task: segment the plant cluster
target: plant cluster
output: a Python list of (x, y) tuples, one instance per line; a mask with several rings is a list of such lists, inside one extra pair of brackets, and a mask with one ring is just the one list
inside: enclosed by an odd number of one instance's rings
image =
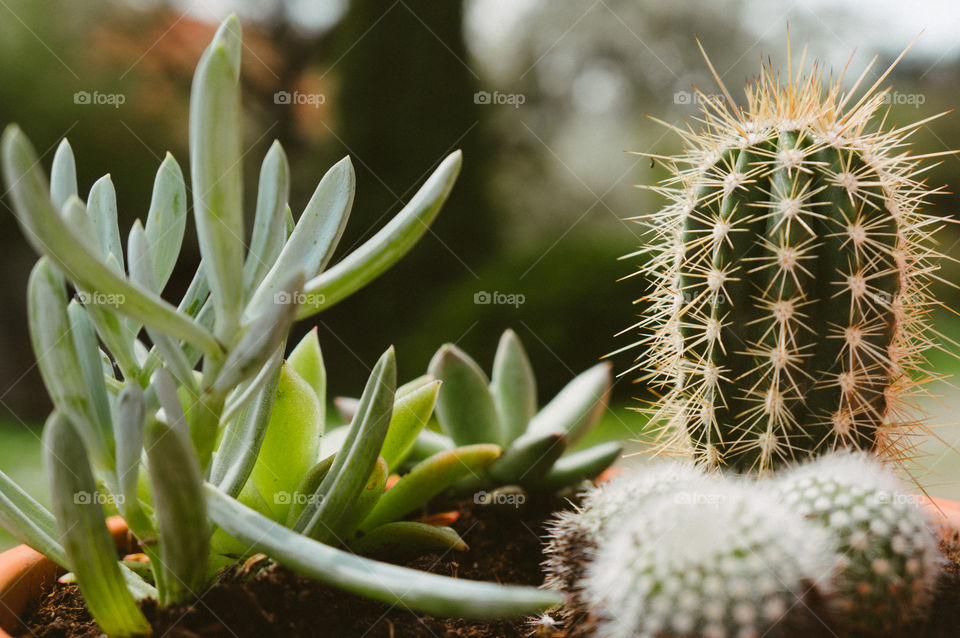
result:
[[(115, 190), (108, 175), (95, 182), (84, 201), (79, 195), (74, 155), (65, 140), (56, 151), (49, 182), (29, 141), (15, 125), (7, 128), (2, 137), (3, 173), (24, 238), (41, 255), (27, 285), (30, 333), (41, 374), (55, 407), (42, 433), (52, 501), (50, 512), (0, 472), (0, 521), (15, 536), (72, 572), (93, 617), (108, 636), (149, 634), (150, 628), (135, 601), (149, 595), (164, 605), (189, 602), (204, 591), (217, 567), (256, 551), (293, 570), (344, 590), (431, 614), (473, 617), (506, 616), (539, 611), (558, 602), (555, 594), (535, 589), (451, 579), (374, 561), (335, 546), (389, 546), (396, 538), (455, 545), (450, 533), (395, 521), (431, 495), (421, 489), (462, 479), (463, 467), (480, 467), (498, 454), (490, 445), (460, 448), (429, 459), (384, 494), (382, 481), (404, 454), (433, 407), (438, 385), (429, 380), (397, 390), (394, 353), (389, 349), (375, 365), (343, 447), (330, 459), (316, 458), (324, 428), (325, 372), (315, 334), (309, 336), (282, 361), (292, 323), (334, 305), (383, 272), (413, 246), (434, 219), (452, 187), (460, 166), (459, 151), (445, 159), (408, 203), (383, 229), (331, 267), (330, 263), (353, 203), (355, 176), (349, 158), (331, 167), (296, 221), (288, 204), (289, 171), (282, 147), (275, 142), (263, 161), (249, 246), (244, 221), (239, 80), (242, 42), (237, 19), (226, 19), (201, 57), (193, 82), (190, 109), (190, 192), (202, 263), (177, 306), (161, 297), (179, 256), (187, 221), (188, 191), (179, 163), (169, 154), (159, 168), (146, 222), (135, 222), (124, 244), (120, 236)], [(122, 515), (149, 560), (147, 567), (119, 562), (105, 520), (105, 507)], [(310, 495), (306, 502), (279, 497), (284, 491)]]

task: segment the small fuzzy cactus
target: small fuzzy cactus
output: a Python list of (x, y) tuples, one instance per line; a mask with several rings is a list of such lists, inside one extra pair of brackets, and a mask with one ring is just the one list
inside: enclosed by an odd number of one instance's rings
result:
[(708, 637), (797, 635), (812, 619), (809, 606), (801, 602), (832, 565), (824, 530), (802, 518), (769, 495), (733, 481), (704, 481), (650, 499), (602, 543), (587, 568), (582, 594), (597, 625), (594, 635), (615, 638), (701, 636)]
[(792, 509), (812, 520), (818, 521), (829, 533), (839, 558), (828, 606), (836, 623), (847, 629), (871, 633), (895, 631), (922, 612), (929, 602), (941, 567), (936, 538), (926, 515), (914, 502), (916, 498), (905, 491), (900, 479), (877, 460), (865, 454), (835, 453), (787, 472), (776, 481), (775, 492)]
[(653, 189), (670, 203), (647, 219), (654, 241), (631, 256), (652, 255), (637, 272), (652, 277), (651, 310), (636, 324), (645, 353), (636, 360), (646, 379), (666, 392), (652, 412), (666, 447), (692, 452), (700, 463), (741, 472), (765, 472), (788, 462), (844, 447), (898, 457), (907, 445), (903, 433), (917, 426), (913, 399), (926, 379), (921, 352), (937, 340), (926, 315), (935, 302), (928, 291), (940, 256), (931, 239), (941, 219), (923, 213), (928, 196), (936, 192), (921, 182), (923, 155), (909, 155), (904, 141), (928, 120), (892, 128), (882, 115), (886, 92), (875, 84), (859, 98), (843, 90), (842, 79), (825, 86), (818, 68), (805, 75), (801, 70), (784, 81), (768, 66), (747, 92), (747, 106), (736, 106), (724, 87), (729, 105), (703, 96), (700, 132), (676, 128), (687, 148), (678, 157), (656, 157), (672, 174)]

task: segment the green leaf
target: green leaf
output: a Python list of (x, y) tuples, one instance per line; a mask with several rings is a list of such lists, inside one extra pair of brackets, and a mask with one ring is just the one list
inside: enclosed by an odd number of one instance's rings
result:
[(488, 388), (489, 382), (483, 371), (470, 356), (452, 344), (445, 344), (434, 356), (430, 362), (428, 372), (443, 383), (443, 389), (437, 399), (436, 414), (443, 430), (458, 445), (503, 442), (504, 436), (493, 399)]
[(407, 461), (417, 461), (425, 459), (435, 454), (455, 447), (453, 440), (446, 436), (430, 429), (425, 428), (419, 432), (413, 444), (408, 453)]
[(143, 536), (152, 526), (140, 506), (137, 492), (139, 483), (146, 417), (146, 400), (142, 389), (135, 383), (127, 383), (119, 392), (116, 403), (116, 435), (117, 483), (123, 499), (119, 509), (133, 532), (143, 540)]
[(221, 24), (212, 41), (201, 57), (194, 75), (191, 91), (189, 126), (191, 172), (195, 217), (198, 239), (217, 317), (217, 335), (222, 339), (229, 339), (239, 322), (243, 293), (244, 228), (242, 202), (242, 153), (240, 88), (239, 84), (241, 37), (240, 22), (232, 15)]
[(69, 568), (75, 574), (87, 607), (101, 629), (110, 636), (132, 636), (150, 634), (150, 626), (141, 613), (127, 587), (119, 565), (113, 539), (107, 527), (95, 480), (89, 465), (83, 443), (66, 416), (54, 411), (44, 428), (43, 441), (53, 509)]
[(285, 223), (285, 211), (289, 195), (289, 167), (287, 158), (279, 141), (274, 141), (264, 159), (261, 167), (254, 225), (251, 239), (244, 266), (244, 289), (249, 295), (260, 283), (282, 250), (286, 238)]
[(602, 415), (611, 392), (611, 381), (610, 364), (605, 362), (596, 365), (576, 377), (565, 386), (532, 420), (529, 427), (530, 433), (543, 434), (554, 432), (563, 434), (572, 445), (593, 427)]
[(421, 462), (385, 493), (368, 517), (362, 522), (360, 529), (364, 531), (371, 530), (384, 524), (401, 518), (412, 511), (423, 505), (435, 496), (464, 478), (477, 475), (500, 455), (501, 450), (498, 446), (490, 444), (478, 444), (441, 452)]
[(283, 364), (268, 425), (257, 458), (250, 475), (250, 479), (271, 508), (273, 520), (286, 521), (291, 501), (277, 498), (279, 492), (293, 493), (303, 477), (316, 461), (323, 431), (318, 400), (309, 384), (287, 364)]
[(317, 498), (307, 505), (297, 522), (296, 529), (307, 535), (327, 543), (340, 543), (342, 527), (375, 466), (391, 419), (396, 383), (396, 364), (394, 351), (391, 346), (380, 358), (372, 371), (362, 395), (358, 411), (351, 425), (349, 434), (343, 446), (337, 454), (333, 465), (316, 492)]
[(17, 540), (30, 546), (63, 567), (67, 567), (67, 560), (63, 548), (58, 539), (59, 535), (56, 521), (51, 513), (13, 481), (8, 475), (0, 471), (0, 524)]
[(231, 535), (296, 572), (351, 593), (435, 616), (473, 618), (511, 617), (535, 613), (562, 603), (562, 595), (532, 587), (509, 586), (446, 577), (366, 559), (310, 539), (264, 517), (230, 498), (212, 486), (206, 485), (206, 491), (211, 518)]
[(313, 389), (319, 401), (321, 412), (321, 423), (325, 423), (326, 403), (326, 371), (317, 335), (317, 328), (315, 327), (305, 335), (289, 355), (287, 361), (290, 365)]
[(28, 315), (31, 340), (42, 378), (54, 405), (74, 422), (99, 471), (111, 471), (113, 465), (110, 425), (99, 420), (84, 375), (84, 370), (75, 346), (68, 312), (64, 282), (57, 271), (46, 258), (41, 258), (33, 268), (28, 282)]
[(428, 551), (444, 552), (448, 550), (465, 551), (470, 548), (454, 529), (444, 526), (437, 526), (411, 521), (399, 521), (382, 525), (367, 532), (361, 537), (351, 542), (350, 549), (361, 554), (386, 554), (392, 557), (405, 551), (430, 552)]
[(508, 329), (502, 334), (494, 360), (490, 390), (507, 443), (511, 442), (524, 433), (537, 410), (537, 397), (535, 376), (529, 359), (516, 333)]
[[(116, 193), (109, 173), (96, 181), (90, 190), (87, 203), (87, 211), (93, 220), (97, 233), (102, 258), (118, 272), (122, 272), (123, 252), (118, 223)], [(113, 261), (107, 260), (111, 253), (114, 257)]]
[(209, 536), (206, 503), (203, 493), (203, 478), (201, 469), (189, 439), (181, 430), (159, 421), (152, 421), (146, 428), (146, 447), (149, 471), (154, 500), (161, 563), (159, 567), (163, 572), (159, 593), (161, 605), (183, 603), (197, 598), (205, 589), (207, 559), (209, 552)]
[(152, 375), (150, 385), (163, 411), (158, 417), (166, 424), (172, 427), (182, 434), (188, 436), (190, 435), (189, 425), (174, 381), (168, 370), (160, 368)]
[[(330, 454), (317, 463), (306, 473), (294, 492), (295, 495), (303, 495), (308, 496), (316, 494), (320, 485), (332, 466), (335, 459), (335, 454)], [(288, 527), (293, 528), (300, 517), (308, 502), (307, 498), (299, 497), (292, 500), (285, 524)]]
[(538, 433), (528, 432), (515, 440), (505, 451), (503, 455), (486, 470), (497, 485), (527, 485), (535, 482), (546, 473), (567, 449), (568, 441), (562, 433), (556, 432)]
[(429, 228), (449, 194), (459, 171), (462, 157), (460, 151), (456, 151), (445, 159), (403, 209), (380, 231), (334, 266), (308, 281), (304, 291), (307, 302), (301, 306), (298, 317), (302, 319), (332, 306), (361, 288), (384, 272), (408, 252)]
[(78, 189), (75, 158), (69, 142), (64, 138), (60, 143), (55, 153), (51, 169), (51, 178), (50, 197), (55, 208), (59, 210), (63, 207), (70, 197), (78, 195)]
[(242, 327), (242, 333), (236, 345), (229, 353), (213, 385), (214, 392), (226, 394), (252, 375), (261, 370), (280, 345), (284, 342), (296, 317), (296, 299), (302, 289), (304, 277), (302, 272), (294, 272), (282, 284), (276, 298), (267, 306), (262, 309), (260, 314), (251, 318), (247, 324)]
[(251, 298), (246, 313), (256, 312), (282, 290), (281, 285), (293, 272), (302, 271), (309, 278), (315, 276), (326, 266), (345, 228), (353, 202), (356, 179), (352, 164), (348, 156), (333, 166), (323, 177), (278, 257)]
[(349, 514), (342, 527), (342, 534), (346, 544), (349, 544), (351, 538), (359, 525), (374, 508), (384, 493), (388, 474), (388, 468), (382, 456), (378, 460), (363, 489), (357, 498)]
[(121, 300), (116, 309), (123, 314), (172, 336), (192, 343), (214, 357), (220, 357), (223, 349), (213, 336), (190, 318), (179, 313), (171, 306), (154, 294), (128, 281), (91, 251), (90, 244), (79, 237), (53, 207), (47, 192), (46, 182), (30, 143), (19, 129), (11, 125), (5, 130), (2, 141), (3, 169), (17, 218), (26, 239), (40, 255), (45, 255), (79, 287), (91, 294), (102, 294)]
[(418, 435), (430, 420), (440, 387), (440, 381), (430, 381), (418, 389), (400, 396), (398, 391), (390, 424), (380, 453), (391, 471), (398, 467), (406, 458)]
[(623, 446), (618, 442), (605, 442), (570, 454), (560, 458), (536, 486), (541, 489), (555, 491), (567, 486), (572, 485), (584, 480), (592, 479), (599, 475), (619, 458), (623, 450)]
[(237, 418), (228, 421), (211, 467), (210, 481), (229, 495), (236, 497), (248, 479), (256, 461), (272, 414), (275, 396), (280, 375), (280, 359), (278, 358), (266, 383), (262, 385), (254, 400), (249, 402)]
[(157, 173), (154, 184), (151, 202), (145, 227), (146, 240), (151, 254), (154, 274), (155, 292), (161, 292), (167, 283), (179, 256), (186, 225), (187, 205), (185, 185), (181, 168), (171, 154), (167, 153)]
[(67, 309), (69, 323), (75, 349), (96, 420), (105, 442), (109, 446), (113, 446), (113, 427), (110, 408), (102, 366), (97, 336), (94, 326), (84, 307), (74, 300), (69, 303)]

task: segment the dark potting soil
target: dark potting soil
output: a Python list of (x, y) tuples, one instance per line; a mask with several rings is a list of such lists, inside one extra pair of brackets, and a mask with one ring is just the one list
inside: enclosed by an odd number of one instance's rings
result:
[[(548, 635), (552, 638), (585, 638), (577, 619), (567, 621), (570, 626), (551, 633), (539, 633), (527, 620), (475, 622), (421, 616), (401, 606), (391, 606), (350, 595), (295, 575), (283, 568), (257, 570), (249, 566), (223, 572), (218, 583), (209, 589), (199, 601), (189, 606), (160, 609), (149, 600), (143, 608), (157, 635), (167, 638), (297, 636), (344, 638), (396, 638), (419, 637), (454, 638), (515, 638)], [(543, 523), (561, 502), (531, 502), (520, 508), (475, 505), (471, 502), (460, 502), (450, 506), (460, 512), (460, 518), (452, 524), (471, 547), (468, 551), (424, 555), (397, 563), (439, 574), (506, 583), (538, 585), (543, 581), (540, 566)], [(88, 615), (75, 585), (54, 585), (25, 616), (24, 635), (46, 638), (89, 638), (102, 635)], [(938, 595), (925, 621), (899, 634), (913, 638), (956, 638), (960, 624), (960, 534), (953, 531), (945, 533), (940, 547), (948, 566), (938, 587)], [(803, 638), (815, 638), (817, 629), (805, 633)], [(824, 627), (823, 636), (838, 636)]]

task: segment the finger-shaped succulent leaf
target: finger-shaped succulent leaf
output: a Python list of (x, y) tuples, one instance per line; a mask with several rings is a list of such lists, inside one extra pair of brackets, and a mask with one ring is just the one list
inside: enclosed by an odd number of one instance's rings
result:
[(213, 386), (214, 391), (225, 394), (261, 369), (285, 340), (295, 319), (297, 306), (296, 300), (303, 286), (304, 276), (302, 271), (297, 271), (290, 274), (280, 286), (276, 296), (243, 326), (239, 341), (229, 353)]
[(210, 473), (209, 481), (231, 496), (236, 497), (248, 479), (260, 452), (272, 413), (280, 374), (280, 359), (272, 366), (269, 378), (260, 388), (256, 395), (235, 418), (227, 420), (223, 435), (213, 460)]
[(417, 551), (421, 552), (434, 551), (442, 552), (447, 550), (464, 551), (470, 548), (454, 529), (444, 526), (437, 526), (411, 521), (397, 521), (382, 525), (370, 530), (357, 539), (351, 542), (350, 549), (361, 554), (382, 554), (394, 556), (404, 551)]
[(210, 290), (209, 285), (202, 262), (201, 263), (191, 281), (178, 306), (178, 311), (188, 316), (195, 318), (199, 316), (208, 298)]
[(161, 562), (156, 568), (163, 571), (162, 585), (159, 590), (162, 605), (185, 602), (194, 599), (205, 589), (206, 565), (209, 549), (209, 538), (206, 503), (203, 493), (203, 479), (202, 472), (189, 438), (178, 428), (153, 420), (147, 426), (145, 444), (154, 502)]
[(229, 392), (226, 399), (223, 412), (220, 417), (220, 422), (226, 424), (233, 420), (241, 411), (245, 410), (248, 405), (260, 392), (263, 386), (267, 383), (283, 361), (283, 352), (285, 343), (280, 345), (268, 359), (258, 372), (251, 378), (242, 382)]
[(98, 419), (75, 345), (68, 313), (64, 281), (47, 258), (43, 258), (33, 267), (28, 284), (28, 312), (31, 340), (42, 378), (54, 405), (75, 423), (99, 471), (112, 468), (112, 444), (110, 440), (109, 422), (105, 423)]
[(353, 533), (364, 519), (368, 516), (384, 493), (388, 476), (388, 469), (383, 457), (379, 458), (362, 491), (357, 498), (349, 514), (342, 527), (345, 543), (349, 543)]
[(315, 327), (306, 334), (292, 351), (287, 359), (288, 364), (311, 386), (316, 394), (321, 407), (321, 422), (325, 422), (326, 395), (327, 375), (317, 334), (317, 328)]
[(340, 543), (342, 530), (356, 499), (363, 489), (377, 461), (391, 419), (396, 385), (396, 366), (394, 350), (391, 346), (380, 358), (372, 371), (360, 400), (360, 405), (344, 445), (336, 455), (333, 465), (315, 493), (317, 497), (309, 503), (296, 523), (296, 528), (307, 535), (327, 543)]
[(241, 29), (237, 16), (232, 16), (221, 24), (212, 41), (201, 57), (193, 78), (190, 102), (190, 161), (194, 210), (198, 239), (217, 317), (217, 334), (222, 337), (229, 337), (239, 322), (243, 293), (244, 230), (242, 202), (242, 152), (240, 90), (239, 81), (241, 46)]
[(537, 483), (537, 487), (546, 491), (556, 491), (564, 487), (577, 484), (581, 481), (595, 478), (616, 461), (621, 455), (623, 447), (619, 442), (606, 442), (564, 456), (558, 459), (543, 478)]
[(290, 507), (290, 499), (275, 498), (281, 492), (292, 494), (303, 477), (316, 461), (323, 429), (318, 400), (309, 384), (287, 364), (282, 364), (269, 422), (255, 463), (251, 472), (250, 479), (270, 506), (274, 520), (285, 521)]
[(305, 287), (306, 303), (301, 306), (298, 318), (304, 318), (330, 307), (361, 288), (384, 272), (410, 250), (429, 228), (449, 194), (460, 168), (462, 157), (460, 151), (456, 151), (445, 159), (403, 209), (380, 231), (334, 266), (310, 280)]
[[(167, 264), (161, 263), (153, 256), (150, 238), (138, 219), (131, 228), (128, 241), (128, 259), (130, 279), (134, 282), (155, 293), (159, 293), (161, 288), (156, 277), (157, 269), (165, 269)], [(188, 388), (194, 388), (193, 368), (177, 341), (160, 331), (147, 327), (148, 335), (163, 358), (166, 366), (182, 385)], [(173, 247), (158, 244), (156, 237), (153, 243), (164, 250), (169, 250)], [(173, 214), (169, 211), (162, 214)], [(179, 251), (179, 245), (175, 248)], [(172, 263), (168, 265), (172, 268)]]
[(508, 330), (502, 334), (494, 359), (490, 389), (505, 438), (505, 442), (509, 443), (525, 432), (537, 409), (537, 397), (535, 376), (530, 362), (520, 340), (514, 331)]
[(162, 421), (185, 435), (190, 436), (190, 429), (185, 411), (172, 376), (166, 369), (160, 368), (152, 375), (150, 387), (156, 397), (162, 410)]
[(414, 461), (420, 461), (440, 452), (453, 449), (456, 446), (452, 439), (445, 435), (434, 431), (430, 429), (424, 428), (418, 434), (408, 453), (407, 462)]
[(558, 432), (549, 432), (541, 434), (529, 432), (516, 439), (505, 451), (503, 455), (487, 468), (487, 474), (499, 485), (529, 485), (534, 483), (544, 475), (562, 455), (566, 450), (569, 442), (563, 434)]
[[(335, 459), (335, 454), (330, 454), (317, 463), (306, 473), (296, 489), (295, 494), (302, 495), (311, 495), (316, 493), (320, 485), (332, 466)], [(307, 499), (303, 498), (293, 499), (285, 524), (288, 527), (293, 528), (296, 524), (306, 506)]]
[(68, 304), (67, 311), (73, 343), (92, 405), (93, 412), (107, 445), (111, 445), (113, 441), (113, 427), (110, 408), (102, 366), (97, 336), (93, 323), (84, 307), (74, 300)]
[[(87, 211), (94, 223), (97, 233), (101, 256), (106, 262), (121, 273), (124, 256), (118, 223), (118, 218), (115, 188), (109, 175), (105, 175), (96, 181), (90, 189), (87, 202)], [(111, 253), (114, 257), (113, 261), (107, 260)]]
[(611, 392), (611, 376), (609, 363), (604, 362), (596, 365), (574, 378), (543, 408), (534, 417), (529, 426), (529, 432), (540, 434), (555, 432), (563, 434), (572, 445), (592, 428), (602, 415)]
[(389, 604), (400, 604), (411, 609), (432, 615), (471, 618), (509, 617), (533, 613), (561, 603), (561, 597), (555, 593), (531, 587), (507, 586), (446, 577), (366, 559), (315, 541), (273, 522), (230, 498), (207, 484), (206, 489), (211, 518), (230, 534), (248, 544), (252, 549), (266, 553), (279, 563), (297, 572), (334, 587)]
[(3, 169), (17, 218), (25, 237), (38, 253), (46, 255), (79, 287), (89, 292), (107, 295), (123, 301), (115, 307), (120, 312), (175, 337), (192, 343), (214, 356), (220, 356), (221, 346), (209, 332), (155, 295), (123, 278), (115, 269), (102, 261), (65, 221), (52, 205), (47, 190), (46, 182), (33, 149), (19, 128), (11, 125), (5, 130), (2, 141)]
[(452, 344), (447, 344), (439, 349), (430, 362), (428, 372), (443, 383), (443, 389), (437, 399), (436, 412), (438, 420), (445, 433), (452, 438), (457, 445), (464, 445), (484, 443), (503, 443), (504, 436), (495, 405), (488, 387), (489, 381), (480, 366), (467, 354)]
[(336, 164), (324, 175), (281, 252), (251, 298), (247, 312), (255, 312), (282, 290), (281, 286), (291, 273), (301, 271), (309, 278), (315, 276), (326, 266), (345, 228), (353, 202), (356, 179), (353, 166), (348, 156)]
[(384, 524), (399, 519), (421, 506), (440, 493), (462, 479), (473, 476), (477, 476), (501, 454), (501, 448), (490, 443), (460, 447), (453, 450), (441, 452), (423, 461), (417, 465), (386, 492), (369, 515), (361, 524), (360, 529), (364, 531), (371, 530)]
[(90, 467), (83, 442), (65, 415), (55, 411), (46, 423), (43, 436), (46, 466), (49, 479), (53, 513), (57, 521), (60, 539), (67, 558), (68, 568), (75, 574), (87, 607), (101, 629), (110, 636), (136, 636), (150, 633), (150, 626), (146, 621), (128, 590), (120, 568), (114, 543), (105, 521), (101, 501), (97, 496), (97, 485)]
[(407, 392), (401, 396), (398, 389), (392, 417), (380, 454), (391, 471), (397, 468), (407, 457), (418, 435), (429, 421), (442, 383), (436, 380), (428, 380), (420, 388)]
[(52, 514), (41, 504), (26, 492), (7, 475), (0, 470), (0, 523), (14, 538), (40, 552), (61, 566), (67, 568), (67, 560), (62, 545), (60, 544), (57, 523)]
[(70, 197), (78, 195), (78, 185), (77, 181), (75, 157), (68, 140), (64, 138), (60, 143), (55, 153), (51, 169), (50, 197), (56, 209), (61, 209)]
[(259, 285), (270, 268), (275, 262), (286, 240), (285, 221), (285, 214), (289, 193), (289, 167), (286, 155), (279, 141), (274, 141), (263, 161), (260, 172), (255, 219), (252, 235), (244, 266), (244, 290), (250, 293)]
[(186, 225), (187, 205), (185, 185), (181, 168), (171, 154), (167, 153), (157, 172), (154, 184), (152, 197), (145, 226), (145, 232), (150, 251), (156, 292), (162, 291), (167, 283), (179, 256)]
[(117, 485), (123, 498), (119, 509), (133, 532), (143, 540), (143, 535), (151, 525), (139, 504), (138, 488), (146, 422), (146, 401), (143, 391), (137, 383), (128, 383), (119, 392), (116, 402), (116, 426), (115, 431), (116, 447)]

